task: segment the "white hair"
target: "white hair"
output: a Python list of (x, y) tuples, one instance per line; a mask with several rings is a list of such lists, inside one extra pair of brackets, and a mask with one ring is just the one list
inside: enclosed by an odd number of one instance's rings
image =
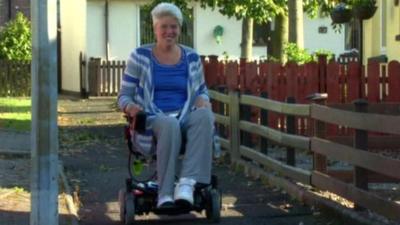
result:
[(163, 2), (164, 3), (160, 3), (156, 6), (155, 6), (151, 12), (153, 23), (154, 26), (158, 20), (159, 19), (165, 16), (171, 16), (177, 19), (178, 22), (180, 26), (182, 26), (183, 20), (183, 18), (181, 10), (175, 5), (171, 3), (167, 3)]

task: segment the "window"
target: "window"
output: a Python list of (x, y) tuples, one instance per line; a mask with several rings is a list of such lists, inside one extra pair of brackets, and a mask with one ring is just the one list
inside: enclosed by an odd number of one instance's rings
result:
[[(152, 20), (150, 12), (151, 10), (149, 7), (143, 6), (141, 7), (140, 8), (140, 45), (144, 44), (151, 43), (155, 42), (154, 34), (153, 31)], [(182, 28), (180, 37), (179, 38), (179, 43), (181, 43), (190, 47), (193, 47), (193, 11), (192, 9), (187, 12), (182, 13), (184, 14), (184, 15)]]
[(253, 45), (258, 46), (265, 46), (267, 45), (268, 35), (268, 27), (267, 22), (259, 23), (254, 22), (253, 25)]

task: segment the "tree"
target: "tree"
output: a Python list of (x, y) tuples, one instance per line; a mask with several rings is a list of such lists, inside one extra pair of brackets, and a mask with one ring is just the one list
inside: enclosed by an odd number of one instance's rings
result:
[(301, 0), (288, 0), (288, 5), (289, 25), (289, 36), (288, 38), (290, 43), (296, 43), (298, 47), (302, 48), (304, 47), (303, 32), (303, 4)]
[(17, 60), (31, 60), (32, 56), (31, 50), (32, 50), (30, 21), (20, 12), (17, 14), (15, 19), (10, 21), (11, 22), (6, 23), (5, 27), (0, 31), (0, 59)]
[(201, 7), (210, 7), (213, 9), (218, 8), (220, 13), (229, 17), (234, 17), (237, 19), (242, 19), (242, 31), (241, 54), (241, 58), (251, 59), (252, 55), (253, 35), (253, 23), (259, 23), (268, 21), (275, 17), (280, 15), (283, 11), (285, 0), (266, 0), (262, 1), (248, 0), (195, 0), (201, 3)]
[[(268, 46), (268, 55), (280, 61), (284, 61), (283, 52), (283, 47), (286, 42), (294, 42), (299, 43), (302, 47), (302, 41), (298, 37), (302, 37), (302, 33), (303, 13), (303, 9), (310, 17), (316, 17), (320, 13), (326, 16), (327, 14), (339, 0), (306, 0), (302, 1), (298, 0), (263, 0), (259, 1), (255, 0), (194, 0), (200, 3), (202, 7), (210, 7), (214, 10), (217, 6), (220, 13), (229, 17), (235, 16), (238, 19), (243, 19), (242, 34), (242, 57), (247, 58), (251, 57), (252, 39), (252, 24), (251, 19), (258, 23), (270, 21), (274, 19), (276, 29), (271, 32), (271, 40)], [(289, 34), (289, 27), (293, 27), (293, 31)], [(290, 17), (292, 17), (291, 21), (289, 22)]]

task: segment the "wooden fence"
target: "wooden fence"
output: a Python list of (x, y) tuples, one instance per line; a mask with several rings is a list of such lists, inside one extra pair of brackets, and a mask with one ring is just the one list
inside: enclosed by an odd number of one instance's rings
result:
[(400, 102), (400, 64), (397, 60), (387, 63), (379, 63), (375, 61), (370, 61), (367, 66), (362, 66), (357, 62), (351, 62), (344, 64), (332, 61), (327, 64), (326, 57), (320, 57), (318, 62), (313, 62), (302, 65), (290, 64), (282, 65), (278, 63), (264, 62), (228, 62), (218, 61), (216, 56), (210, 56), (207, 60), (203, 59), (206, 79), (208, 86), (215, 89), (219, 87), (227, 87), (256, 95), (263, 93), (267, 93), (269, 98), (274, 100), (285, 101), (287, 97), (294, 97), (297, 103), (304, 103), (308, 102), (306, 96), (313, 93), (328, 93), (327, 104), (350, 103), (357, 98), (367, 98), (369, 102)]
[[(208, 86), (215, 89), (227, 87), (236, 88), (242, 92), (260, 96), (265, 95), (274, 100), (285, 101), (291, 96), (298, 103), (307, 103), (307, 95), (314, 93), (328, 93), (327, 104), (335, 104), (350, 103), (357, 98), (366, 98), (371, 102), (400, 102), (400, 79), (400, 64), (396, 60), (389, 63), (379, 63), (373, 61), (366, 66), (362, 66), (357, 62), (350, 62), (346, 64), (335, 62), (326, 63), (326, 57), (320, 57), (319, 61), (302, 65), (290, 64), (282, 65), (278, 63), (264, 62), (230, 62), (218, 61), (216, 56), (209, 56), (207, 59), (203, 57), (205, 75)], [(87, 92), (93, 96), (99, 96), (116, 95), (119, 90), (119, 82), (125, 68), (125, 61), (103, 61), (99, 59), (91, 58), (88, 62), (88, 76), (82, 79)], [(272, 115), (270, 120), (278, 121)], [(81, 65), (86, 65), (86, 63), (81, 60)], [(84, 67), (81, 71), (85, 71)]]
[(83, 86), (86, 87), (86, 83), (87, 81), (88, 94), (91, 96), (114, 96), (118, 94), (120, 87), (120, 82), (126, 65), (125, 61), (102, 61), (99, 59), (91, 58), (88, 63), (88, 76), (87, 80), (84, 78), (80, 78), (85, 81)]
[(4, 97), (7, 96), (31, 96), (31, 65), (29, 61), (20, 61), (0, 60), (0, 96)]
[[(390, 199), (368, 190), (368, 183), (373, 182), (400, 182), (400, 160), (369, 151), (368, 145), (369, 139), (368, 132), (377, 132), (400, 135), (400, 113), (396, 115), (388, 115), (372, 113), (366, 113), (369, 105), (364, 101), (355, 101), (355, 111), (338, 109), (323, 105), (326, 101), (325, 96), (312, 96), (310, 104), (302, 104), (288, 103), (246, 94), (241, 94), (237, 91), (230, 89), (228, 94), (210, 90), (210, 95), (215, 104), (223, 105), (215, 115), (220, 131), (222, 126), (221, 145), (229, 154), (232, 162), (254, 168), (259, 165), (256, 169), (262, 172), (266, 169), (274, 171), (278, 175), (289, 179), (286, 183), (296, 184), (298, 182), (315, 187), (320, 190), (327, 190), (354, 202), (356, 208), (367, 208), (392, 219), (400, 221), (400, 204), (394, 201), (400, 199)], [(262, 124), (263, 118), (258, 121), (242, 120), (243, 106), (250, 106), (259, 108), (267, 113), (272, 112), (283, 114), (286, 126), (284, 130), (278, 130)], [(326, 123), (337, 124), (343, 126), (354, 128), (354, 142), (352, 146), (342, 144), (326, 139)], [(313, 121), (313, 133), (308, 137), (297, 135), (294, 129), (294, 122), (296, 117), (306, 117)], [(296, 166), (296, 151), (313, 152), (312, 164), (314, 168), (308, 170)], [(286, 146), (286, 156), (285, 163), (270, 156), (269, 148), (271, 141), (276, 145)], [(329, 167), (327, 160), (338, 160), (350, 164), (355, 169), (341, 170), (335, 170)], [(259, 143), (248, 146), (248, 136), (243, 135), (243, 132), (255, 134), (262, 138)], [(287, 184), (284, 188), (291, 189)], [(249, 164), (249, 160), (256, 162)]]
[[(229, 88), (233, 90), (238, 90), (242, 93), (266, 97), (270, 99), (283, 102), (288, 101), (305, 104), (310, 102), (306, 97), (313, 93), (328, 93), (327, 104), (333, 107), (349, 107), (353, 101), (359, 98), (366, 98), (372, 104), (380, 103), (395, 104), (400, 102), (400, 64), (396, 60), (389, 63), (380, 63), (372, 61), (366, 66), (362, 66), (356, 62), (350, 62), (346, 64), (332, 61), (328, 63), (325, 57), (320, 57), (318, 62), (314, 62), (302, 65), (290, 64), (282, 65), (278, 63), (264, 62), (224, 62), (218, 61), (216, 56), (210, 56), (207, 60), (203, 58), (206, 81), (210, 88), (219, 91)], [(296, 129), (302, 134), (307, 136), (312, 133), (311, 121), (307, 118), (297, 117), (295, 123)], [(271, 112), (268, 118), (268, 123), (270, 127), (277, 129), (282, 129), (285, 127), (283, 115)], [(351, 135), (354, 130), (345, 126), (328, 125), (328, 135)], [(254, 122), (260, 118), (260, 111), (256, 109), (250, 109)], [(398, 112), (397, 108), (391, 107), (394, 113)], [(386, 106), (384, 110), (389, 110)]]

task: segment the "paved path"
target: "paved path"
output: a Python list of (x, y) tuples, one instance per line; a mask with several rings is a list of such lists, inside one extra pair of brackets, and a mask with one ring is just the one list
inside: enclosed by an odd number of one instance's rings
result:
[[(66, 173), (70, 180), (70, 184), (80, 193), (81, 208), (79, 212), (82, 225), (116, 224), (119, 219), (119, 211), (117, 201), (118, 190), (124, 186), (124, 180), (128, 176), (127, 163), (127, 152), (125, 144), (121, 138), (104, 138), (100, 140), (94, 140), (89, 143), (77, 145), (63, 152), (63, 159)], [(322, 220), (310, 208), (292, 200), (288, 195), (278, 189), (268, 188), (259, 182), (232, 172), (224, 165), (216, 165), (213, 170), (219, 178), (220, 184), (223, 194), (223, 207), (221, 224), (290, 224), (325, 224), (318, 221)], [(166, 220), (181, 224), (205, 223), (204, 214), (194, 214), (177, 217), (160, 217), (151, 214), (147, 216), (138, 216), (139, 224), (161, 224)], [(94, 133), (95, 129), (90, 131)]]
[(0, 127), (0, 152), (5, 153), (29, 153), (30, 151), (30, 133), (28, 132), (13, 131), (2, 129)]
[[(84, 127), (70, 127), (61, 129), (62, 143), (60, 150), (66, 173), (72, 188), (79, 195), (80, 207), (79, 213), (82, 225), (96, 225), (119, 224), (119, 210), (117, 200), (118, 190), (124, 186), (124, 180), (128, 176), (127, 163), (128, 150), (123, 138), (123, 125), (103, 126), (99, 123)], [(224, 165), (215, 165), (214, 172), (218, 177), (223, 194), (223, 206), (221, 224), (225, 225), (232, 224), (306, 225), (329, 224), (344, 224), (339, 221), (333, 222), (331, 218), (314, 211), (309, 207), (293, 201), (284, 191), (263, 185), (262, 183), (232, 172)], [(79, 115), (86, 117), (89, 111), (97, 122), (104, 118), (109, 122), (112, 114), (119, 121), (121, 115), (112, 110), (100, 106), (108, 106), (113, 103), (105, 101), (101, 104), (86, 102), (84, 108), (73, 102), (62, 105), (63, 111), (62, 116), (79, 120)], [(203, 214), (192, 214), (172, 217), (168, 216), (159, 217), (153, 214), (138, 217), (138, 224), (199, 224), (208, 223)], [(99, 112), (96, 117), (95, 110), (86, 110), (87, 106), (92, 109), (96, 108)]]

